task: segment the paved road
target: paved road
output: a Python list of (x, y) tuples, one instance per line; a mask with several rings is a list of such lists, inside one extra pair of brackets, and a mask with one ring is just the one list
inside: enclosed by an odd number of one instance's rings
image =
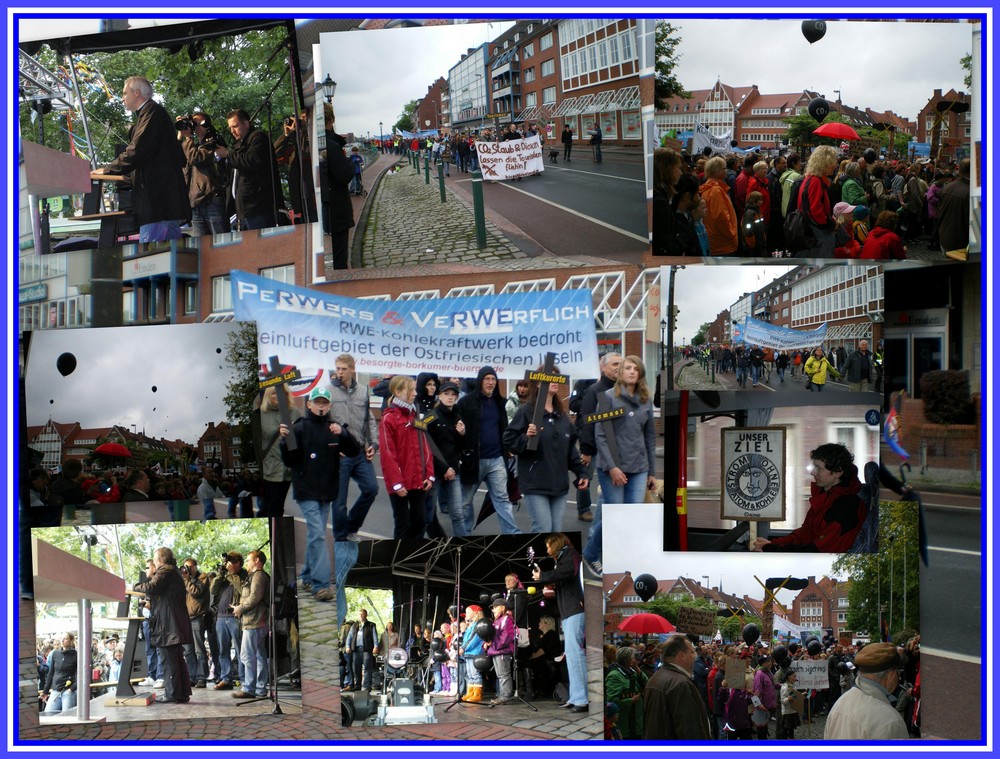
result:
[[(543, 248), (559, 257), (590, 253), (614, 260), (636, 263), (648, 247), (648, 223), (643, 165), (635, 162), (606, 160), (600, 164), (593, 163), (588, 155), (567, 164), (546, 164), (544, 173), (516, 181), (484, 183), (484, 202), (489, 211), (511, 221)], [(450, 182), (459, 192), (471, 192), (471, 176), (453, 171)]]
[(783, 382), (780, 381), (776, 372), (772, 371), (769, 380), (766, 374), (762, 374), (757, 386), (753, 388), (749, 375), (745, 387), (741, 388), (736, 381), (736, 374), (727, 372), (714, 374), (714, 383), (711, 372), (706, 373), (694, 359), (675, 360), (674, 367), (675, 387), (679, 389), (712, 389), (722, 391), (739, 390), (748, 392), (783, 393), (821, 392), (825, 394), (845, 394), (849, 392), (846, 384), (829, 379), (822, 391), (807, 391), (802, 380), (795, 381), (787, 371)]

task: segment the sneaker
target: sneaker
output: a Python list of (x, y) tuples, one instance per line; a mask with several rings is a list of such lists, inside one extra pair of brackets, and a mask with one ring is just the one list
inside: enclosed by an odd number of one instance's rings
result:
[(603, 569), (602, 562), (599, 560), (592, 562), (584, 559), (585, 568), (598, 579), (601, 579), (603, 574)]
[(578, 514), (578, 520), (585, 522), (593, 522), (593, 514), (590, 510), (582, 513)]
[(357, 532), (352, 532), (347, 535), (346, 540), (348, 541), (357, 543), (360, 542), (360, 538)]
[(165, 684), (163, 679), (157, 679), (153, 684), (154, 689), (155, 688), (164, 688)]
[(236, 691), (231, 694), (232, 698), (237, 699), (250, 699), (254, 698), (254, 694), (241, 690), (240, 691)]
[(225, 681), (221, 681), (214, 686), (214, 690), (220, 691), (227, 690), (233, 690), (233, 684)]
[(198, 682), (192, 686), (194, 687), (192, 688), (197, 688), (202, 689), (207, 688), (207, 686), (206, 682)]
[(336, 598), (336, 592), (329, 588), (325, 588), (316, 592), (314, 596), (315, 600), (322, 602), (329, 601)]
[(137, 684), (144, 687), (153, 687), (155, 683), (154, 679), (150, 678), (151, 677), (147, 677)]

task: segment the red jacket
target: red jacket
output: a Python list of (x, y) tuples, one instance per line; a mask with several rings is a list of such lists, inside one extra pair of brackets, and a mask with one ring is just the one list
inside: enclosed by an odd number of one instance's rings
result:
[(759, 192), (762, 196), (762, 200), (759, 207), (761, 215), (765, 221), (770, 220), (770, 200), (769, 185), (766, 178), (762, 180), (754, 174), (748, 180), (743, 201), (744, 209), (746, 205), (746, 198), (753, 192)]
[(776, 538), (763, 546), (763, 551), (786, 551), (842, 553), (850, 549), (867, 516), (867, 504), (859, 496), (861, 484), (857, 476), (857, 469), (851, 464), (851, 472), (845, 472), (846, 483), (844, 479), (828, 491), (823, 490), (813, 483), (809, 509), (802, 526), (786, 536)]
[(884, 227), (875, 227), (868, 235), (859, 258), (872, 260), (879, 259), (889, 259), (902, 260), (906, 259), (906, 253), (901, 238), (894, 232)]
[(424, 480), (434, 480), (433, 467), (433, 456), (424, 438), (424, 433), (413, 426), (416, 416), (413, 411), (390, 402), (381, 416), (379, 440), (381, 465), (387, 490), (392, 495), (402, 488), (409, 490), (422, 488)]
[(798, 207), (802, 212), (814, 225), (826, 229), (834, 229), (834, 220), (832, 216), (830, 200), (828, 189), (830, 185), (829, 178), (810, 175), (805, 177), (800, 187), (798, 199)]

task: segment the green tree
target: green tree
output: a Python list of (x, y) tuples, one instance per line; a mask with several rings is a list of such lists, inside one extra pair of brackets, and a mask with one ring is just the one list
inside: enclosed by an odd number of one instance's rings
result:
[(680, 31), (667, 21), (657, 21), (655, 29), (655, 107), (659, 110), (665, 109), (665, 100), (675, 97), (691, 98), (690, 94), (677, 79), (674, 73), (679, 57), (675, 50), (682, 39), (676, 34)]
[(238, 328), (228, 333), (225, 354), (226, 363), (231, 371), (231, 378), (226, 384), (226, 394), (223, 399), (226, 405), (228, 423), (239, 428), (241, 444), (241, 461), (245, 463), (256, 461), (250, 425), (252, 412), (259, 393), (259, 370), (256, 322), (245, 322), (239, 324)]
[(707, 335), (711, 325), (710, 323), (703, 323), (699, 328), (697, 332), (691, 341), (691, 345), (701, 345), (707, 343)]
[(403, 131), (412, 131), (418, 128), (416, 124), (416, 112), (421, 100), (415, 99), (408, 102), (403, 108), (399, 118), (393, 127)]
[(963, 81), (964, 86), (970, 93), (972, 90), (972, 58), (971, 53), (964, 56), (959, 60), (962, 67), (966, 72)]
[(849, 598), (850, 607), (847, 616), (847, 627), (853, 630), (867, 632), (875, 639), (879, 634), (879, 611), (888, 626), (891, 635), (904, 628), (918, 628), (920, 616), (918, 511), (914, 503), (882, 502), (880, 506), (879, 551), (868, 554), (846, 554), (837, 559), (832, 568), (834, 576), (849, 576), (851, 583)]
[(748, 624), (753, 623), (757, 625), (759, 629), (763, 629), (762, 625), (762, 621), (759, 617), (752, 615), (744, 615), (742, 620), (738, 617), (727, 617), (720, 625), (720, 630), (724, 640), (739, 643), (742, 639), (742, 630)]
[(716, 610), (716, 606), (706, 599), (695, 599), (689, 596), (676, 600), (665, 594), (656, 596), (648, 602), (640, 604), (639, 608), (646, 612), (657, 614), (664, 617), (673, 624), (677, 623), (679, 608), (684, 607), (696, 609), (707, 609)]

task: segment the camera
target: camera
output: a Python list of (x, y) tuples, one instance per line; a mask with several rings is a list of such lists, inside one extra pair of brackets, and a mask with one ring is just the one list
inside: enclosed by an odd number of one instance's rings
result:
[(200, 140), (200, 145), (214, 151), (219, 147), (226, 147), (225, 138), (213, 127), (206, 127), (205, 133)]
[(291, 127), (295, 124), (296, 120), (293, 116), (288, 116), (284, 118), (283, 122), (286, 127)]
[(189, 117), (180, 117), (175, 122), (175, 129), (178, 131), (193, 131), (195, 126), (193, 120)]

